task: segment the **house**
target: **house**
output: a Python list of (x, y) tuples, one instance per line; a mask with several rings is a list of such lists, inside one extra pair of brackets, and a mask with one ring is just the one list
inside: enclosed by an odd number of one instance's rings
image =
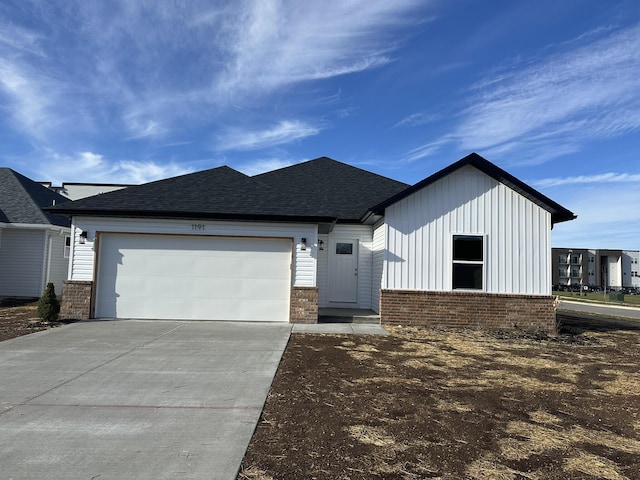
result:
[(70, 251), (70, 222), (68, 217), (43, 210), (43, 208), (69, 201), (69, 200), (9, 168), (0, 168), (0, 297), (41, 297), (47, 282), (53, 282), (59, 296), (62, 292), (63, 282), (66, 278)]
[(617, 290), (630, 289), (634, 290), (640, 288), (640, 271), (638, 266), (640, 259), (640, 251), (634, 250), (596, 249), (574, 248), (552, 248), (552, 281), (554, 288), (565, 289), (581, 289), (585, 287), (607, 290)]
[(37, 182), (71, 200), (75, 200), (122, 189), (131, 186), (131, 184), (94, 183), (66, 182), (62, 182), (60, 186), (53, 185), (52, 182), (47, 181)]
[(572, 213), (475, 153), (412, 186), (324, 157), (251, 177), (224, 166), (71, 202), (50, 210), (72, 216), (73, 237), (69, 280), (64, 284), (63, 315), (75, 318), (133, 318), (316, 322), (319, 307), (372, 309), (380, 314), (382, 322), (555, 330), (555, 315), (551, 293), (551, 227), (576, 217)]

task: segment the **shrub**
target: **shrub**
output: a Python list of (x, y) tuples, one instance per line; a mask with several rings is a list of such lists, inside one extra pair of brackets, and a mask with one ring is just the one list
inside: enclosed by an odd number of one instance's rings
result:
[(39, 299), (37, 307), (37, 313), (40, 318), (46, 321), (51, 322), (57, 320), (60, 309), (60, 304), (55, 293), (55, 288), (53, 283), (48, 283), (43, 296)]

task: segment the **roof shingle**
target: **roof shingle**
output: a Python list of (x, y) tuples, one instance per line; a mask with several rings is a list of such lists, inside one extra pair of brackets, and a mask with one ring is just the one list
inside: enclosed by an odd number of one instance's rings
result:
[(1, 167), (0, 172), (0, 223), (14, 223), (44, 225), (53, 225), (67, 227), (71, 224), (66, 216), (56, 214), (43, 210), (43, 208), (61, 204), (69, 201), (67, 198), (53, 191), (6, 167)]

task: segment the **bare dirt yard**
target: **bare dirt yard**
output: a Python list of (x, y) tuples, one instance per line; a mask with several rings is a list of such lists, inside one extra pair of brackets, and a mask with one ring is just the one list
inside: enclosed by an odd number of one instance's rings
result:
[(59, 326), (61, 323), (55, 322), (51, 323), (42, 321), (37, 314), (37, 300), (29, 299), (0, 299), (0, 341), (7, 340), (16, 337)]
[(395, 327), (390, 337), (293, 334), (275, 379), (261, 419), (245, 457), (238, 479), (485, 479), (640, 479), (640, 331), (620, 330), (581, 331), (574, 328), (557, 337)]
[[(260, 422), (245, 457), (238, 480), (297, 479), (518, 479), (640, 479), (640, 330), (618, 330), (592, 322), (577, 323), (567, 317), (563, 333), (557, 337), (395, 327), (390, 337), (293, 334), (275, 379)], [(55, 326), (38, 320), (35, 301), (0, 301), (0, 341)]]

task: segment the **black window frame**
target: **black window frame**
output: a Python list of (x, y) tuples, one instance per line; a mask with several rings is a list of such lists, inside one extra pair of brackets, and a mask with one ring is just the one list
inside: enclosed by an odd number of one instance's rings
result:
[[(451, 247), (452, 256), (451, 254), (452, 263), (451, 282), (452, 290), (475, 291), (485, 291), (486, 235), (480, 234), (452, 234)], [(461, 242), (465, 240), (473, 241), (465, 245)], [(472, 244), (476, 242), (480, 242), (479, 249), (477, 245)]]

